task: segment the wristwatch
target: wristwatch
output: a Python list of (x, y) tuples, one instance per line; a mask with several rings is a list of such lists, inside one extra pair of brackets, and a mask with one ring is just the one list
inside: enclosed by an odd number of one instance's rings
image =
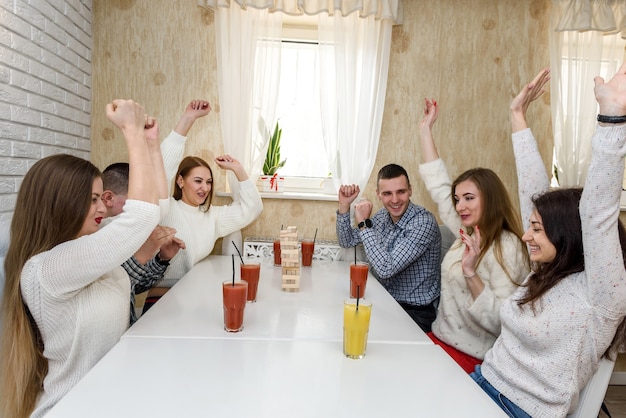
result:
[(365, 219), (365, 220), (359, 223), (358, 226), (359, 229), (363, 229), (364, 227), (369, 228), (370, 228), (374, 225), (373, 224), (371, 220), (372, 219)]
[(154, 258), (157, 263), (163, 266), (169, 266), (170, 262), (169, 260), (162, 260), (160, 257), (159, 253), (157, 253)]

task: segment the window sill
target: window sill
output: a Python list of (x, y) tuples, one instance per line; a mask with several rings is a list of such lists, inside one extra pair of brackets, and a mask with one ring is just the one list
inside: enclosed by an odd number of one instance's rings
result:
[[(338, 196), (336, 195), (316, 193), (302, 192), (291, 191), (289, 192), (259, 192), (262, 199), (272, 199), (295, 200), (327, 201), (331, 201), (338, 202)], [(222, 197), (232, 197), (232, 193), (228, 192), (217, 192), (216, 190), (216, 195)]]

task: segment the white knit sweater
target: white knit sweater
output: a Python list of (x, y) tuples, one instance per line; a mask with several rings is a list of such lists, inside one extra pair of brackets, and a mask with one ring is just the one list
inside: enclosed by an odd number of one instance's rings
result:
[(117, 342), (128, 326), (130, 282), (126, 272), (119, 266), (126, 260), (142, 245), (159, 221), (159, 207), (142, 201), (128, 200), (124, 208), (124, 212), (108, 225), (94, 233), (60, 244), (48, 251), (36, 255), (27, 261), (23, 269), (20, 282), (22, 296), (40, 330), (44, 344), (44, 355), (48, 360), (48, 371), (32, 417), (41, 417), (65, 395)]
[[(526, 290), (522, 287), (501, 305), (502, 332), (491, 350), (487, 352), (482, 368), (483, 375), (494, 387), (533, 417), (563, 417), (577, 407), (579, 392), (597, 369), (601, 357), (609, 345), (619, 324), (626, 313), (626, 277), (618, 235), (617, 226), (626, 144), (626, 126), (598, 127), (592, 140), (593, 154), (580, 205), (584, 249), (585, 271), (563, 279), (539, 300), (536, 315), (527, 305), (520, 309), (516, 302)], [(527, 224), (532, 208), (531, 197), (537, 192), (548, 188), (548, 178), (530, 128), (513, 134), (523, 220)]]
[(460, 351), (482, 360), (486, 352), (492, 346), (500, 332), (500, 317), (499, 312), (501, 304), (512, 293), (528, 274), (529, 268), (523, 256), (525, 248), (513, 233), (506, 231), (501, 236), (502, 258), (506, 266), (506, 273), (495, 257), (493, 244), (488, 250), (475, 271), (486, 286), (475, 300), (468, 289), (461, 267), (462, 257), (465, 247), (462, 243), (458, 232), (462, 225), (451, 199), (451, 183), (444, 162), (440, 159), (419, 165), (420, 174), (432, 198), (437, 204), (442, 222), (454, 233), (457, 238), (443, 259), (441, 271), (441, 294), (437, 317), (432, 326), (432, 331), (437, 338)]
[[(208, 211), (204, 212), (198, 207), (187, 205), (181, 200), (170, 199), (169, 211), (161, 223), (177, 230), (176, 236), (184, 241), (187, 249), (180, 250), (172, 260), (165, 274), (165, 278), (156, 284), (161, 287), (171, 287), (198, 262), (211, 253), (218, 238), (223, 237), (243, 228), (249, 224), (261, 214), (263, 207), (262, 201), (255, 184), (252, 179), (239, 182), (239, 187), (233, 198), (233, 204), (221, 206), (211, 205)], [(161, 145), (168, 182), (173, 184), (173, 180), (180, 162), (183, 157), (186, 137), (172, 131)]]

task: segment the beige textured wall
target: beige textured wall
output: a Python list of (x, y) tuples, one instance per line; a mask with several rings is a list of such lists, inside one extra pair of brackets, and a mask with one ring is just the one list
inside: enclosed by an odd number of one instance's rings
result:
[[(419, 179), (417, 167), (420, 157), (416, 127), (420, 120), (424, 96), (437, 98), (441, 107), (440, 119), (435, 129), (436, 141), (453, 177), (468, 168), (479, 165), (495, 169), (512, 191), (517, 186), (509, 137), (508, 104), (517, 90), (548, 62), (547, 32), (550, 0), (454, 0), (440, 1), (404, 0), (404, 25), (394, 27), (386, 103), (378, 156), (366, 195), (375, 200), (375, 173), (385, 164), (395, 162), (407, 167), (414, 188), (413, 201), (436, 210)], [(103, 114), (106, 103), (115, 98), (132, 98), (145, 105), (147, 111), (159, 119), (163, 138), (169, 132), (187, 103), (193, 98), (206, 98), (213, 104), (214, 112), (197, 123), (190, 134), (186, 153), (199, 155), (208, 160), (222, 152), (214, 41), (213, 14), (196, 7), (196, 0), (93, 0), (93, 21), (94, 25), (92, 155), (94, 163), (102, 168), (112, 162), (126, 159), (123, 141)], [(275, 236), (281, 225), (297, 225), (303, 235), (312, 235), (317, 227), (319, 239), (336, 239), (334, 228), (336, 203), (265, 199), (263, 216), (243, 231), (244, 236)], [(551, 148), (548, 95), (534, 110), (530, 116), (548, 162)], [(218, 177), (216, 184), (218, 189), (226, 180)]]

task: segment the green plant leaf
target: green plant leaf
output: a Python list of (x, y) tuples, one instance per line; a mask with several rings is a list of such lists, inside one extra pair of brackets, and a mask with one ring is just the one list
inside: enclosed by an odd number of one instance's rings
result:
[(263, 175), (274, 175), (278, 169), (283, 167), (286, 163), (286, 159), (281, 161), (280, 148), (280, 143), (282, 136), (282, 127), (281, 129), (277, 120), (275, 125), (274, 130), (269, 140), (268, 148), (266, 156), (263, 167)]

